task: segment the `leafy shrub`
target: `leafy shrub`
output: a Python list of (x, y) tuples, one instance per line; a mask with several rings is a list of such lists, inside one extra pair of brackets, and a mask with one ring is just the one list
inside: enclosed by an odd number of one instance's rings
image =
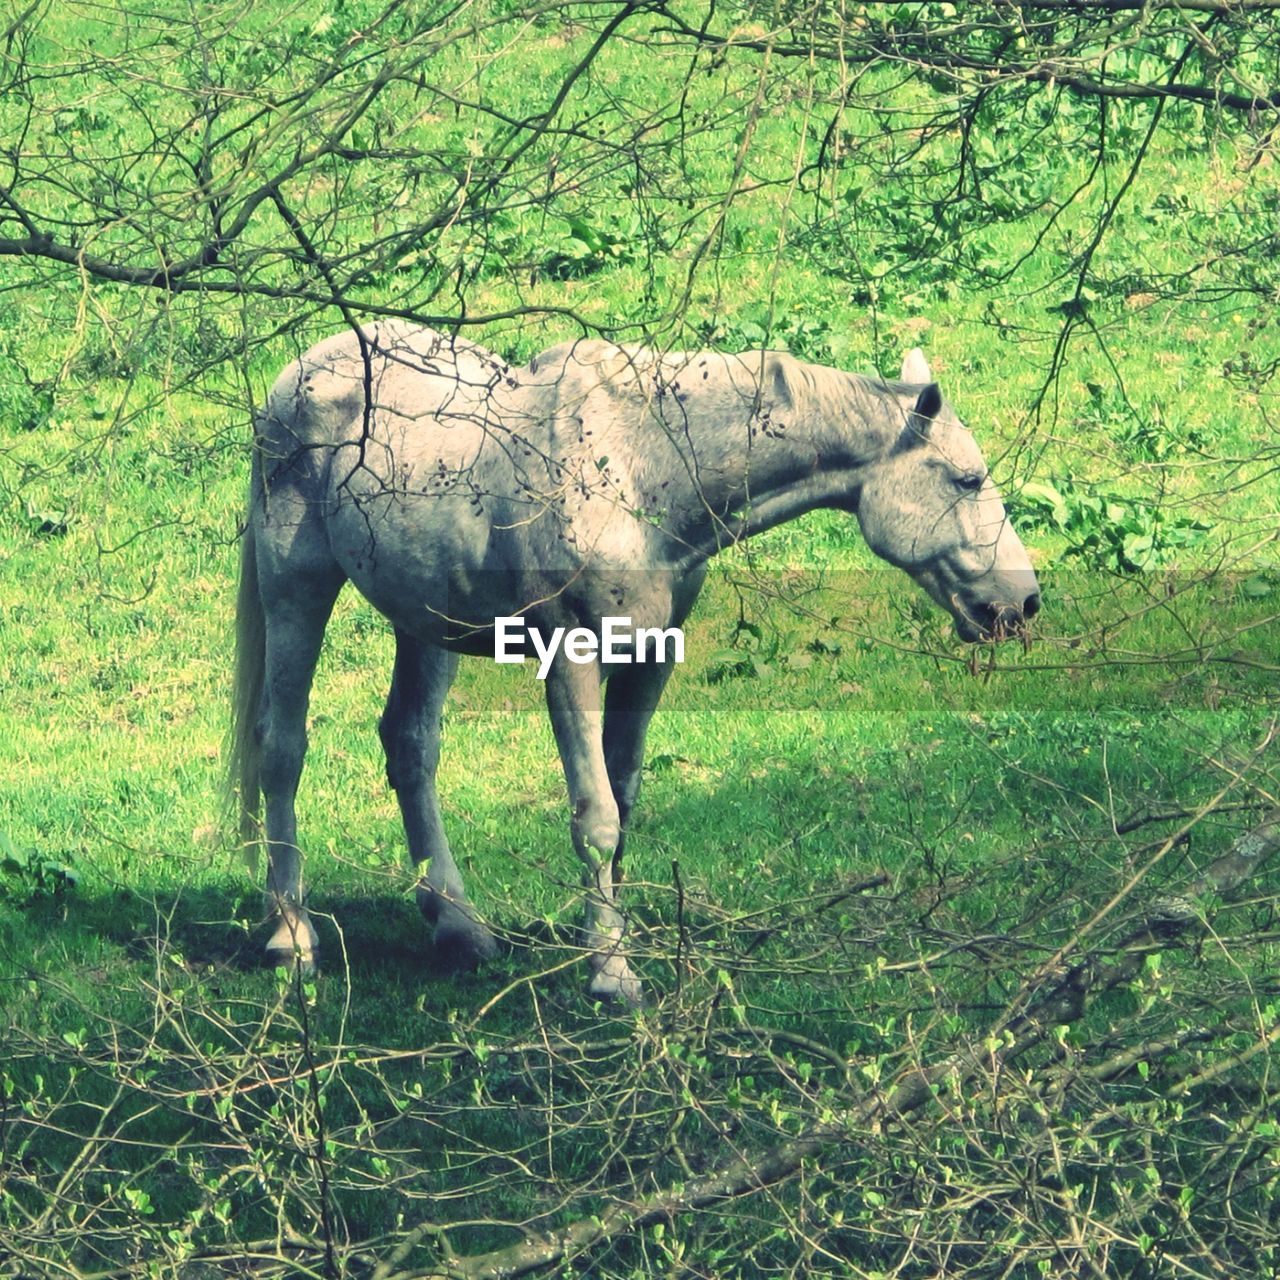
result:
[(1030, 482), (1009, 503), (1014, 522), (1024, 531), (1047, 530), (1061, 534), (1068, 543), (1064, 556), (1079, 558), (1088, 567), (1129, 574), (1160, 568), (1174, 561), (1179, 553), (1199, 543), (1212, 526), (1201, 519), (1168, 514), (1155, 500), (1122, 495), (1087, 482), (1077, 483), (1064, 476), (1055, 483)]
[(1131, 404), (1119, 391), (1091, 382), (1086, 384), (1091, 399), (1078, 420), (1079, 425), (1097, 429), (1118, 442), (1126, 456), (1137, 462), (1164, 462), (1203, 449), (1208, 442), (1202, 430), (1184, 423), (1170, 424), (1158, 404), (1143, 408)]
[(638, 216), (632, 215), (630, 219), (609, 228), (575, 217), (566, 217), (569, 233), (559, 240), (556, 250), (543, 262), (543, 268), (551, 279), (566, 280), (589, 276), (605, 268), (633, 261), (637, 255), (636, 248), (643, 240), (643, 231)]
[(20, 848), (4, 833), (0, 831), (0, 898), (22, 904), (41, 898), (61, 898), (75, 887), (78, 878), (72, 867), (42, 856), (37, 850)]
[(850, 338), (818, 315), (800, 314), (796, 311), (778, 311), (771, 316), (769, 304), (756, 301), (739, 309), (732, 318), (703, 327), (699, 336), (703, 342), (722, 350), (734, 353), (763, 348), (786, 350), (800, 359), (820, 363), (839, 363), (848, 355), (851, 345)]

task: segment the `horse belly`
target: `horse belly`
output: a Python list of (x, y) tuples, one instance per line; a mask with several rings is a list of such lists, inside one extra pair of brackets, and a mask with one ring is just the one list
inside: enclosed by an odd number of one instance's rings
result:
[(356, 588), (397, 627), (427, 642), (450, 645), (474, 635), (480, 628), (492, 629), (494, 615), (490, 598), (503, 574), (489, 562), (489, 523), (477, 518), (471, 505), (458, 497), (385, 494), (340, 500), (326, 521), (332, 553)]

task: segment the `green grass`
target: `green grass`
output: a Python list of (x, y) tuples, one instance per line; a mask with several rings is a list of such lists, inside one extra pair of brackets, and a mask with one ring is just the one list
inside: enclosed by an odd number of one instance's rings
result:
[[(31, 282), (11, 263), (4, 357), (53, 390), (16, 394), (0, 428), (0, 835), (78, 877), (70, 890), (13, 870), (0, 875), (0, 987), (8, 1027), (1, 1081), (37, 1139), (14, 1158), (32, 1181), (11, 1193), (29, 1210), (49, 1177), (102, 1200), (100, 1264), (125, 1257), (131, 1232), (154, 1257), (189, 1240), (272, 1238), (275, 1212), (313, 1225), (315, 1117), (306, 1048), (343, 1060), (323, 1078), (341, 1214), (353, 1239), (380, 1240), (421, 1217), (456, 1223), (455, 1249), (496, 1247), (510, 1233), (471, 1220), (574, 1217), (631, 1177), (685, 1177), (659, 1135), (693, 1089), (712, 1101), (685, 1121), (693, 1159), (723, 1155), (716, 1118), (732, 1113), (752, 1143), (791, 1131), (775, 1109), (804, 1093), (778, 1061), (725, 1075), (706, 1038), (761, 1021), (856, 1060), (865, 1079), (986, 1025), (1022, 979), (1113, 897), (1176, 822), (1117, 835), (1116, 824), (1142, 812), (1274, 799), (1274, 755), (1249, 758), (1273, 719), (1280, 643), (1272, 389), (1245, 389), (1223, 367), (1272, 337), (1257, 309), (1194, 295), (1148, 299), (1144, 279), (1181, 271), (1193, 250), (1173, 234), (1191, 209), (1206, 222), (1233, 216), (1231, 149), (1165, 128), (1094, 268), (1108, 282), (1038, 418), (1027, 418), (1062, 322), (1062, 272), (1103, 196), (1093, 188), (1009, 282), (975, 290), (903, 248), (891, 190), (796, 201), (785, 227), (779, 213), (797, 147), (797, 110), (778, 101), (759, 121), (754, 191), (734, 203), (715, 257), (676, 318), (661, 313), (680, 292), (709, 214), (607, 181), (496, 221), (483, 244), (466, 227), (443, 234), (439, 254), (467, 266), (470, 310), (566, 305), (600, 326), (683, 345), (785, 343), (807, 359), (893, 374), (904, 347), (923, 343), (939, 379), (992, 458), (1047, 585), (1037, 644), (974, 674), (940, 618), (905, 580), (873, 567), (850, 519), (822, 512), (768, 536), (714, 574), (649, 743), (645, 788), (629, 845), (627, 898), (655, 1008), (628, 1020), (590, 1008), (572, 938), (578, 883), (555, 749), (532, 671), (466, 662), (446, 715), (440, 786), (454, 843), (477, 904), (515, 944), (486, 972), (444, 978), (431, 966), (375, 732), (390, 668), (390, 636), (367, 604), (345, 597), (331, 626), (313, 697), (310, 752), (299, 807), (308, 878), (328, 964), (313, 991), (256, 969), (261, 887), (225, 830), (220, 802), (237, 544), (247, 474), (247, 412), (294, 345), (283, 337), (202, 369), (242, 321), (202, 300), (161, 303), (97, 284), (86, 320), (78, 281)], [(1146, 573), (1125, 575), (1018, 493), (1028, 481), (1112, 503), (1147, 497), (1160, 512), (1208, 526)], [(751, 64), (733, 59), (691, 90), (689, 109), (721, 113), (662, 174), (718, 191), (728, 179)], [(1182, 953), (1099, 1003), (1086, 1025), (1103, 1038), (1165, 983), (1169, 1019), (1202, 1007), (1233, 956)], [(535, 27), (485, 74), (488, 99), (526, 107), (588, 36)], [(644, 47), (618, 44), (583, 99), (608, 114), (673, 91)], [(1142, 893), (1181, 888), (1253, 818), (1231, 809), (1204, 820), (1143, 879)], [(562, 318), (494, 324), (478, 336), (521, 359), (573, 331)], [(1032, 249), (1035, 219), (1010, 217), (965, 244), (1006, 265)], [(970, 933), (999, 939), (988, 962), (915, 974), (912, 961)], [(1242, 989), (1266, 1005), (1276, 948), (1264, 919), (1252, 930)], [(1083, 159), (1005, 165), (1059, 197), (1079, 182)], [(500, 43), (498, 33), (442, 54), (432, 74), (459, 82)], [(597, 262), (574, 261), (570, 218), (585, 218), (621, 250)], [(648, 1235), (612, 1260), (623, 1275), (674, 1265)], [(426, 115), (406, 139), (466, 148), (465, 126)], [(91, 1173), (68, 1173), (101, 1116), (117, 1139)], [(363, 287), (368, 300), (413, 292), (412, 265)], [(379, 199), (367, 191), (332, 240), (365, 234)], [(629, 1082), (628, 1116), (592, 1086), (608, 1070)], [(62, 36), (72, 44), (114, 37), (77, 19)], [(749, 1252), (724, 1274), (763, 1274), (768, 1257)], [(831, 895), (884, 874), (882, 886), (833, 905)], [(309, 28), (316, 16), (304, 5), (278, 19)], [(339, 327), (331, 312), (308, 320), (309, 334)], [(541, 1033), (560, 1056), (519, 1049)], [(858, 202), (867, 203), (865, 231), (850, 248)], [(240, 1089), (260, 1069), (273, 1083)]]

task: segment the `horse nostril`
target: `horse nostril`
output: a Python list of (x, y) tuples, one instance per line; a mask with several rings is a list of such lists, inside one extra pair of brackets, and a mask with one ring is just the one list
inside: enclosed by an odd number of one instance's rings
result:
[(966, 629), (977, 632), (978, 639), (1001, 641), (1021, 636), (1025, 639), (1028, 634), (1026, 624), (1040, 609), (1041, 599), (1039, 591), (1034, 591), (1026, 596), (1021, 606), (1009, 600), (971, 600), (964, 609), (964, 618), (961, 627), (962, 635)]

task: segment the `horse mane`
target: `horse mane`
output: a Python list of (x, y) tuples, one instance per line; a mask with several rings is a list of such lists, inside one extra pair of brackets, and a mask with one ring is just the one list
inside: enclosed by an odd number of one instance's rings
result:
[(761, 399), (794, 410), (863, 406), (870, 400), (901, 405), (905, 425), (907, 408), (921, 389), (915, 385), (858, 374), (805, 361), (782, 349), (750, 350), (739, 354), (712, 350), (668, 351), (638, 344), (620, 344), (601, 338), (582, 338), (557, 345), (532, 358), (529, 369), (538, 374), (554, 372), (558, 377), (575, 384), (578, 397), (600, 391), (619, 404), (631, 407), (652, 401), (656, 394), (693, 390), (702, 383), (709, 367), (745, 395), (754, 390)]

